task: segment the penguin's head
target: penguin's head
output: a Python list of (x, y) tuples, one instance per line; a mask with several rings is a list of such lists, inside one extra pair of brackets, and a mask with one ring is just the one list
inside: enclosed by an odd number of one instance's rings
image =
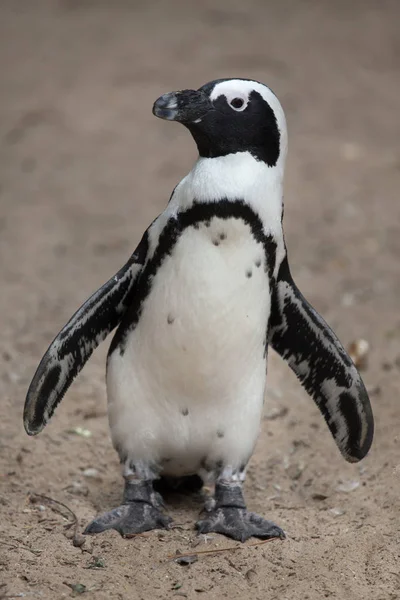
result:
[(287, 142), (286, 120), (281, 104), (273, 92), (265, 85), (255, 81), (240, 79), (219, 79), (206, 84), (197, 90), (185, 90), (164, 94), (154, 103), (153, 114), (160, 118), (180, 122), (188, 128), (196, 143), (201, 157), (213, 158), (241, 152), (249, 152), (256, 160), (265, 162), (270, 168), (285, 161)]

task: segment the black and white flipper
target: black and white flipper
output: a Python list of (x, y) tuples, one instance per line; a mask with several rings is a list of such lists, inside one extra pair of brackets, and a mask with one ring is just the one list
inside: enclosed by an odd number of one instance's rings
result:
[(48, 422), (73, 380), (81, 370), (95, 349), (120, 322), (126, 310), (130, 306), (138, 278), (146, 259), (148, 248), (148, 236), (146, 232), (136, 250), (125, 265), (84, 303), (54, 339), (41, 361), (30, 385), (24, 406), (24, 426), (29, 435), (37, 435)]
[(326, 421), (338, 447), (346, 460), (350, 462), (357, 462), (366, 455), (372, 443), (374, 426), (373, 416), (368, 395), (362, 380), (350, 357), (336, 336), (322, 318), (303, 296), (292, 279), (286, 256), (280, 266), (273, 295), (269, 331), (269, 343), (290, 366), (306, 390), (315, 401)]

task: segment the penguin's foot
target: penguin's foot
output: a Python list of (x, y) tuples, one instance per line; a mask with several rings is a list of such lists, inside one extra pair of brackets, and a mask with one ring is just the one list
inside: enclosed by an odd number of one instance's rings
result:
[(84, 534), (93, 534), (100, 533), (109, 529), (114, 529), (124, 536), (140, 533), (154, 529), (167, 529), (172, 521), (172, 519), (164, 514), (158, 509), (144, 502), (135, 502), (128, 504), (124, 504), (110, 511), (100, 515), (89, 524), (84, 531)]
[(118, 507), (97, 517), (84, 529), (84, 534), (93, 534), (100, 533), (109, 529), (114, 529), (119, 532), (122, 536), (126, 536), (140, 533), (154, 529), (168, 529), (172, 519), (161, 512), (162, 499), (160, 495), (154, 492), (151, 481), (127, 481), (125, 485), (124, 498), (124, 503)]
[(256, 514), (246, 510), (242, 492), (240, 485), (231, 485), (223, 483), (217, 483), (215, 494), (215, 507), (207, 514), (205, 518), (196, 523), (196, 527), (199, 533), (207, 533), (214, 532), (222, 534), (239, 541), (243, 542), (253, 536), (262, 539), (277, 538), (285, 539), (285, 534), (282, 529), (272, 522), (267, 520)]
[(283, 530), (272, 522), (267, 520), (256, 514), (240, 508), (232, 507), (221, 507), (213, 511), (204, 519), (197, 522), (196, 527), (199, 533), (205, 533), (214, 532), (222, 534), (239, 541), (244, 542), (252, 536), (263, 539), (273, 538), (275, 537), (283, 539), (285, 536)]

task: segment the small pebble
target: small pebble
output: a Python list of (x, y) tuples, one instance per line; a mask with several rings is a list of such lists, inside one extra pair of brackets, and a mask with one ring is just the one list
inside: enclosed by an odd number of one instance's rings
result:
[(333, 509), (329, 509), (329, 511), (332, 515), (337, 516), (341, 516), (345, 514), (345, 511), (341, 509), (337, 508), (331, 508)]
[(174, 559), (176, 563), (183, 566), (187, 566), (199, 560), (197, 555), (186, 555), (184, 556), (178, 556), (178, 557)]
[(87, 590), (86, 586), (80, 583), (74, 584), (70, 584), (66, 582), (64, 582), (64, 584), (71, 588), (73, 592), (77, 593), (78, 594), (82, 594), (86, 592)]
[(378, 385), (376, 386), (367, 386), (367, 392), (369, 395), (370, 396), (380, 396), (382, 391), (381, 387)]
[(351, 293), (344, 293), (341, 300), (342, 305), (347, 307), (352, 306), (355, 304), (355, 295)]
[(92, 478), (98, 477), (99, 473), (99, 472), (97, 469), (93, 468), (88, 468), (83, 471), (83, 474), (85, 477)]
[(70, 493), (76, 495), (86, 496), (89, 494), (89, 490), (87, 486), (78, 481), (73, 481), (70, 486), (64, 489)]
[(79, 427), (75, 427), (77, 428), (74, 428), (67, 430), (67, 433), (70, 433), (78, 435), (82, 437), (87, 438), (91, 437), (92, 434), (91, 431), (85, 428)]
[(282, 407), (278, 408), (278, 407), (273, 409), (269, 412), (265, 414), (263, 418), (266, 420), (275, 420), (281, 418), (282, 418), (287, 415), (289, 411), (287, 407)]
[(321, 493), (315, 493), (313, 494), (312, 495), (312, 499), (318, 501), (323, 501), (327, 499), (329, 497), (325, 494)]
[(265, 491), (266, 489), (266, 487), (262, 485), (258, 484), (254, 484), (254, 489), (256, 489), (258, 491)]
[(305, 468), (305, 467), (304, 463), (299, 463), (297, 464), (293, 464), (287, 467), (287, 473), (289, 477), (293, 480), (298, 480), (301, 476)]
[(15, 373), (16, 372), (9, 371), (8, 374), (8, 376), (12, 383), (17, 383), (19, 382), (21, 378), (19, 374)]
[(250, 569), (245, 573), (245, 577), (250, 584), (256, 583), (255, 582), (257, 578), (257, 574), (255, 570), (254, 569)]
[(364, 339), (359, 339), (354, 341), (349, 345), (348, 350), (349, 354), (355, 365), (358, 369), (362, 370), (367, 368), (368, 364), (368, 355), (370, 347), (368, 342)]
[(348, 493), (353, 491), (359, 487), (360, 483), (359, 481), (355, 480), (347, 480), (349, 481), (344, 481), (341, 483), (336, 487), (336, 491), (341, 492)]
[(87, 538), (83, 535), (79, 533), (76, 533), (73, 538), (73, 546), (76, 547), (82, 547), (84, 544)]

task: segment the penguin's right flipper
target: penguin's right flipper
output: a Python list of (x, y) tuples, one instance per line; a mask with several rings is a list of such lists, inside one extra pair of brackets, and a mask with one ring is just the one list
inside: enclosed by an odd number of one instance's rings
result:
[(136, 289), (135, 284), (146, 260), (148, 249), (148, 236), (146, 232), (134, 253), (125, 265), (81, 306), (52, 342), (39, 365), (28, 390), (24, 410), (24, 425), (28, 435), (34, 435), (40, 432), (48, 422), (73, 380), (81, 370), (95, 349), (120, 322), (131, 302)]

